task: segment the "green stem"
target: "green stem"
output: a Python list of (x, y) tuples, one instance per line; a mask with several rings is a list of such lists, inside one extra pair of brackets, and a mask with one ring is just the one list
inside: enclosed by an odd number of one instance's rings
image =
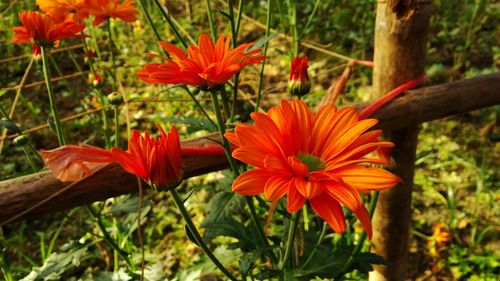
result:
[(52, 56), (49, 56), (49, 58), (54, 68), (59, 76), (63, 78), (62, 80), (65, 86), (74, 98), (75, 96), (76, 98), (76, 93), (74, 92), (72, 87), (70, 87), (70, 86), (66, 78), (65, 78), (63, 73), (59, 67), (55, 60)]
[(170, 28), (176, 37), (181, 43), (183, 45), (184, 49), (187, 49), (187, 44), (175, 27), (170, 17), (171, 16), (167, 14), (165, 10), (161, 4), (158, 0), (154, 0), (155, 3), (160, 12), (169, 25), (171, 27)]
[(114, 139), (115, 147), (119, 148), (119, 110), (118, 106), (115, 106), (113, 107), (114, 111), (115, 134)]
[(279, 262), (278, 267), (279, 269), (283, 269), (286, 265), (291, 255), (292, 250), (295, 238), (295, 236), (298, 226), (299, 215), (300, 211), (296, 211), (292, 216), (291, 223), (289, 227), (287, 240), (286, 243), (285, 253), (284, 254), (281, 261)]
[(233, 87), (233, 102), (232, 107), (230, 120), (233, 122), (236, 115), (237, 97), (239, 85), (239, 77), (240, 73), (239, 72), (235, 74), (235, 75)]
[(37, 170), (37, 169), (36, 165), (31, 156), (28, 150), (24, 144), (22, 147), (22, 148), (32, 169), (33, 172), (36, 172)]
[(315, 4), (311, 13), (308, 18), (308, 20), (306, 24), (302, 29), (300, 33), (301, 36), (305, 30), (309, 27), (312, 22), (312, 21), (321, 1), (322, 0), (316, 0)]
[(226, 93), (225, 86), (224, 84), (223, 87), (221, 91), (221, 97), (224, 114), (226, 121), (230, 118), (229, 104), (229, 100)]
[[(237, 164), (234, 158), (232, 157), (229, 143), (224, 136), (225, 132), (225, 124), (222, 118), (220, 107), (218, 100), (217, 93), (214, 91), (210, 91), (212, 99), (212, 103), (214, 108), (214, 112), (216, 115), (218, 126), (219, 131), (225, 153), (229, 163), (232, 171), (235, 178), (239, 176), (239, 169)], [(256, 226), (258, 230), (261, 239), (264, 244), (269, 249), (268, 252), (270, 257), (273, 262), (277, 262), (277, 258), (274, 253), (271, 249), (268, 242), (264, 232), (261, 227), (254, 207), (253, 202), (251, 197), (246, 197), (246, 202), (250, 210), (251, 217), (253, 222)]]
[(213, 106), (216, 117), (218, 127), (220, 135), (224, 150), (232, 171), (235, 177), (239, 176), (239, 171), (238, 166), (231, 154), (230, 145), (226, 138), (224, 137), (225, 131), (225, 124), (222, 116), (218, 99), (217, 94), (218, 93), (214, 91), (210, 91)]
[(299, 55), (298, 54), (300, 42), (298, 35), (297, 28), (297, 18), (296, 11), (297, 1), (295, 0), (287, 0), (288, 8), (288, 14), (291, 31), (293, 46), (292, 44), (293, 56)]
[(237, 37), (239, 33), (240, 25), (242, 16), (243, 0), (240, 0), (238, 6), (238, 13), (236, 19), (236, 28), (235, 35), (233, 35)]
[(145, 14), (148, 21), (148, 22), (152, 28), (155, 35), (158, 39), (160, 41), (161, 41), (161, 37), (156, 28), (154, 24), (147, 8), (144, 2), (144, 0), (140, 0), (140, 4)]
[(301, 267), (302, 268), (306, 268), (309, 263), (311, 262), (323, 240), (325, 235), (328, 228), (328, 224), (325, 222), (324, 221), (321, 233), (316, 244), (311, 253), (306, 261)]
[(228, 5), (228, 11), (231, 29), (232, 37), (232, 43), (234, 49), (237, 45), (237, 38), (236, 27), (234, 19), (233, 1), (231, 0), (229, 0), (227, 1)]
[(99, 215), (95, 209), (90, 205), (86, 205), (86, 207), (89, 212), (96, 221), (99, 228), (103, 234), (103, 236), (104, 240), (108, 243), (110, 247), (117, 251), (120, 256), (129, 266), (130, 267), (132, 267), (132, 263), (130, 261), (128, 257), (128, 253), (127, 253), (119, 247), (106, 229)]
[(188, 94), (195, 103), (195, 104), (198, 108), (211, 124), (217, 127), (217, 125), (208, 114), (205, 109), (204, 109), (200, 103), (196, 98), (194, 94), (192, 93), (188, 87), (184, 85), (183, 88)]
[[(335, 279), (344, 275), (349, 268), (350, 268), (354, 261), (355, 257), (362, 249), (367, 236), (366, 232), (363, 232), (355, 248), (351, 254), (349, 258), (340, 272)], [(369, 211), (370, 219), (372, 219), (377, 203), (379, 195), (378, 191), (372, 193), (372, 195), (369, 206)]]
[(213, 18), (212, 11), (211, 7), (210, 0), (206, 0), (207, 10), (208, 19), (213, 41), (217, 40), (217, 32), (215, 26), (215, 24)]
[(106, 23), (107, 30), (108, 34), (108, 44), (110, 56), (112, 63), (112, 72), (111, 70), (113, 82), (112, 85), (112, 90), (115, 91), (116, 89), (117, 74), (116, 69), (116, 65), (113, 48), (114, 43), (112, 35), (111, 26), (111, 18), (108, 17)]
[(50, 105), (50, 109), (53, 117), (56, 131), (58, 137), (59, 145), (65, 145), (65, 139), (63, 130), (58, 111), (56, 106), (54, 93), (52, 88), (51, 77), (48, 62), (48, 58), (47, 51), (46, 47), (41, 46), (41, 50), (43, 69), (43, 73), (48, 93)]
[[(264, 72), (266, 61), (265, 59), (262, 63), (260, 72), (259, 76), (259, 80), (258, 89), (255, 108), (255, 112), (258, 112), (260, 106), (260, 102), (262, 94)], [(271, 14), (272, 0), (268, 0), (267, 10), (266, 23), (266, 30), (265, 37), (267, 38), (269, 37), (270, 29)], [(264, 51), (263, 55), (266, 56), (267, 54), (268, 46), (268, 42), (266, 39), (266, 42), (264, 46)]]
[(185, 207), (184, 206), (183, 201), (175, 189), (169, 189), (172, 196), (174, 203), (178, 209), (181, 214), (187, 226), (194, 238), (197, 244), (204, 252), (208, 257), (222, 272), (228, 278), (233, 281), (237, 281), (237, 278), (232, 275), (221, 263), (215, 256), (205, 243), (203, 239), (191, 219)]

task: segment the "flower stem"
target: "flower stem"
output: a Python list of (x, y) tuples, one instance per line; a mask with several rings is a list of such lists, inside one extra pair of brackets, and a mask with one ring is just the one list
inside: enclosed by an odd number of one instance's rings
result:
[(58, 137), (59, 145), (65, 145), (65, 139), (63, 130), (58, 111), (56, 106), (54, 94), (51, 82), (51, 77), (48, 62), (48, 58), (47, 51), (46, 47), (41, 46), (41, 50), (43, 69), (43, 73), (48, 93), (50, 105), (50, 109), (53, 117), (56, 131)]
[[(361, 236), (356, 246), (342, 269), (335, 279), (336, 279), (341, 276), (343, 276), (346, 272), (350, 268), (354, 261), (355, 257), (362, 249), (367, 236), (366, 232), (364, 231)], [(372, 219), (377, 203), (379, 195), (379, 194), (378, 190), (377, 192), (373, 192), (372, 195), (369, 206), (369, 210), (370, 220)]]
[[(235, 178), (239, 176), (239, 169), (237, 164), (235, 160), (231, 154), (230, 146), (227, 140), (224, 136), (225, 132), (225, 125), (223, 121), (216, 91), (211, 91), (212, 101), (218, 124), (220, 134), (224, 150), (232, 171)], [(277, 258), (272, 250), (271, 250), (265, 234), (260, 225), (259, 222), (252, 199), (251, 197), (245, 196), (247, 205), (249, 208), (252, 220), (258, 230), (259, 236), (264, 244), (269, 250), (269, 256), (273, 262), (277, 262)]]
[(167, 14), (165, 10), (161, 4), (158, 0), (154, 0), (155, 3), (160, 12), (169, 25), (171, 30), (172, 30), (177, 39), (180, 41), (184, 48), (185, 49), (187, 49), (187, 44), (175, 27), (170, 17), (171, 16)]
[(103, 237), (106, 242), (116, 251), (117, 251), (120, 256), (129, 266), (130, 267), (132, 267), (132, 264), (129, 259), (126, 252), (119, 247), (106, 229), (99, 215), (95, 209), (90, 205), (86, 205), (86, 207), (89, 212), (96, 221), (99, 228), (103, 234)]
[(116, 89), (117, 74), (116, 73), (116, 64), (113, 49), (114, 49), (113, 46), (114, 45), (111, 28), (111, 20), (108, 16), (106, 23), (107, 21), (106, 25), (108, 34), (108, 44), (110, 56), (112, 63), (112, 72), (111, 70), (113, 82), (112, 85), (112, 90), (115, 91)]
[(26, 146), (27, 145), (23, 145), (22, 148), (31, 167), (33, 172), (35, 172), (37, 171), (37, 167), (34, 161), (31, 156), (29, 151)]
[[(260, 72), (259, 76), (259, 80), (258, 89), (255, 108), (255, 112), (258, 112), (260, 106), (260, 102), (262, 94), (263, 78), (266, 61), (265, 59), (262, 63)], [(270, 30), (271, 10), (272, 5), (272, 0), (268, 0), (266, 21), (266, 29), (265, 38), (269, 37)], [(268, 46), (268, 42), (266, 39), (266, 42), (264, 46), (264, 51), (263, 55), (266, 56), (267, 54)]]
[(292, 216), (291, 223), (289, 227), (287, 240), (286, 245), (285, 252), (281, 260), (278, 265), (278, 269), (283, 269), (286, 265), (291, 255), (292, 250), (295, 238), (295, 235), (297, 230), (300, 210), (295, 212)]
[(119, 110), (118, 106), (115, 106), (113, 107), (114, 111), (114, 120), (115, 130), (114, 143), (115, 147), (119, 147)]
[(207, 10), (208, 19), (213, 41), (217, 40), (217, 32), (215, 26), (215, 24), (213, 19), (211, 7), (210, 0), (206, 0)]
[(300, 42), (298, 35), (297, 28), (297, 15), (296, 11), (297, 1), (295, 0), (287, 0), (288, 8), (288, 14), (291, 32), (292, 38), (292, 44), (293, 56), (299, 55), (298, 54)]
[(325, 235), (328, 228), (328, 224), (325, 222), (324, 221), (321, 233), (316, 244), (311, 253), (306, 261), (301, 267), (302, 268), (306, 268), (308, 264), (312, 261), (314, 256), (316, 253), (318, 248), (321, 244), (323, 240)]
[(205, 243), (197, 229), (191, 219), (185, 207), (184, 206), (183, 201), (175, 189), (169, 189), (172, 196), (174, 203), (179, 210), (187, 226), (194, 238), (197, 244), (204, 252), (209, 258), (222, 272), (228, 278), (233, 281), (237, 281), (237, 278), (232, 275), (221, 263), (215, 256)]

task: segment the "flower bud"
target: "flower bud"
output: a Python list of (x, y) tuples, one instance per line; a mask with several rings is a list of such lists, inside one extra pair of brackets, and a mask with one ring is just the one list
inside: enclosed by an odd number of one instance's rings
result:
[(89, 73), (88, 82), (88, 84), (94, 87), (98, 87), (101, 84), (102, 80), (102, 76), (99, 74), (95, 74)]
[(27, 136), (25, 135), (21, 135), (17, 136), (17, 137), (13, 139), (13, 144), (17, 146), (22, 146), (28, 143), (29, 140)]
[(122, 95), (121, 95), (117, 92), (112, 92), (112, 93), (107, 96), (107, 97), (109, 104), (116, 106), (121, 105), (123, 102), (124, 101)]
[(311, 86), (310, 80), (308, 74), (308, 57), (306, 56), (302, 57), (296, 56), (291, 63), (289, 80), (288, 85), (288, 89), (291, 94), (295, 96), (301, 97), (309, 93)]

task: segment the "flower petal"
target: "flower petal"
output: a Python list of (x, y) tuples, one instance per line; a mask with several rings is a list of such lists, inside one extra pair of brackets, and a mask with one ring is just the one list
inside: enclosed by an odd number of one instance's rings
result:
[(261, 169), (251, 170), (246, 172), (242, 174), (236, 178), (232, 185), (232, 190), (237, 193), (244, 195), (257, 195), (263, 193), (267, 182), (274, 174)]
[(325, 193), (325, 195), (316, 197), (310, 200), (311, 207), (316, 213), (320, 217), (327, 222), (330, 227), (337, 233), (342, 234), (346, 228), (346, 224), (345, 219), (342, 208), (339, 203), (334, 199), (329, 196)]
[(344, 182), (359, 191), (380, 191), (388, 189), (394, 187), (396, 184), (401, 182), (401, 179), (397, 176), (383, 169), (373, 167), (355, 166), (349, 166), (334, 170), (335, 175), (341, 177)]

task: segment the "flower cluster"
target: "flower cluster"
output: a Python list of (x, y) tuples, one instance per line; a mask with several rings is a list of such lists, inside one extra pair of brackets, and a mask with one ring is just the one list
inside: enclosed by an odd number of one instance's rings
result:
[(97, 25), (107, 18), (118, 18), (129, 23), (135, 21), (137, 12), (134, 5), (135, 0), (125, 0), (123, 3), (118, 0), (37, 0), (37, 4), (42, 12), (34, 11), (23, 11), (19, 13), (19, 18), (23, 26), (13, 27), (14, 36), (11, 41), (14, 43), (31, 43), (33, 47), (33, 53), (36, 58), (40, 53), (40, 47), (50, 48), (57, 47), (59, 40), (71, 38), (83, 37), (82, 31), (86, 27), (81, 23), (86, 17), (91, 16), (95, 17), (93, 24)]

